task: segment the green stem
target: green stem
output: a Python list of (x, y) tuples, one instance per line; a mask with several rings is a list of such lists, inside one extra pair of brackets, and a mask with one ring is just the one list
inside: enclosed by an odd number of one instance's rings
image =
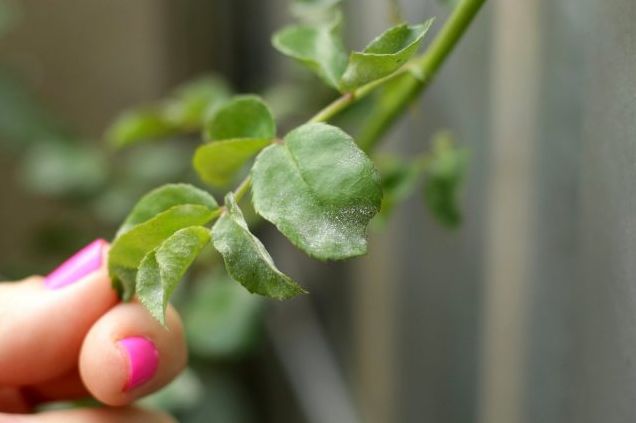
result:
[(344, 110), (350, 105), (355, 102), (357, 98), (355, 93), (347, 93), (342, 96), (338, 98), (328, 105), (321, 110), (308, 121), (310, 123), (323, 122), (327, 121)]
[[(367, 118), (368, 124), (357, 139), (361, 148), (366, 151), (370, 151), (385, 132), (403, 112), (406, 107), (412, 102), (431, 81), (442, 64), (453, 49), (479, 10), (486, 0), (462, 0), (456, 8), (424, 54), (393, 74), (360, 87), (352, 92), (344, 94), (325, 107), (310, 119), (309, 123), (326, 122), (345, 110), (351, 105), (390, 81), (395, 81), (399, 83), (391, 93), (391, 103), (375, 116)], [(240, 184), (234, 192), (237, 203), (248, 192), (251, 186), (251, 178), (249, 174)]]
[(377, 112), (375, 116), (369, 116), (367, 120), (368, 124), (357, 138), (358, 143), (363, 150), (368, 151), (372, 150), (381, 137), (403, 113), (405, 108), (429, 85), (441, 66), (452, 51), (486, 0), (462, 0), (453, 12), (433, 41), (422, 56), (416, 59), (404, 68), (404, 73), (391, 95), (389, 107), (385, 107)]
[(352, 104), (367, 96), (379, 87), (383, 86), (389, 81), (395, 79), (406, 71), (407, 66), (404, 66), (402, 69), (392, 74), (366, 84), (358, 88), (352, 92), (346, 93), (339, 97), (321, 110), (308, 121), (308, 123), (326, 122), (348, 108)]
[(433, 41), (425, 53), (416, 63), (423, 73), (430, 80), (438, 70), (464, 33), (486, 0), (463, 0), (455, 9), (437, 36)]
[(234, 191), (234, 194), (236, 202), (238, 203), (249, 190), (251, 187), (251, 178), (248, 174)]

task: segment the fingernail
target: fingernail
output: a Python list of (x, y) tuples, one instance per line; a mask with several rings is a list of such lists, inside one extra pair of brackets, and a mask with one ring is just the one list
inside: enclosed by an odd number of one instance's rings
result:
[(79, 251), (46, 276), (44, 283), (49, 289), (58, 289), (77, 282), (85, 276), (95, 271), (101, 267), (102, 263), (103, 249), (107, 242), (102, 239), (97, 239), (86, 246)]
[(158, 367), (159, 354), (154, 344), (149, 339), (142, 337), (130, 337), (122, 339), (118, 342), (123, 348), (127, 355), (129, 364), (128, 371), (128, 380), (123, 390), (128, 391), (140, 386), (150, 380), (154, 375)]

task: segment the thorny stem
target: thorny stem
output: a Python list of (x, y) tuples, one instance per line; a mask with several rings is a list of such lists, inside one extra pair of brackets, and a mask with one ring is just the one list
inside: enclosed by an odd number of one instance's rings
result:
[[(486, 0), (462, 0), (454, 10), (449, 18), (423, 55), (416, 58), (396, 72), (384, 78), (372, 82), (362, 86), (352, 92), (346, 93), (329, 104), (310, 119), (309, 123), (326, 122), (389, 81), (405, 78), (401, 83), (396, 91), (391, 94), (393, 99), (389, 108), (368, 119), (368, 124), (357, 139), (359, 145), (365, 151), (371, 151), (380, 138), (402, 114), (404, 110), (430, 83), (445, 60), (452, 51)], [(237, 203), (248, 192), (251, 186), (251, 178), (249, 174), (240, 184), (234, 192)]]

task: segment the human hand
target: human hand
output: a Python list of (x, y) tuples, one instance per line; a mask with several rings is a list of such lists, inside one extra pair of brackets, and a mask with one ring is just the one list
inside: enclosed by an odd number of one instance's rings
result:
[[(137, 399), (158, 390), (172, 380), (185, 367), (187, 356), (181, 321), (176, 311), (169, 306), (166, 317), (167, 329), (160, 326), (139, 303), (120, 303), (113, 289), (105, 266), (108, 244), (102, 240), (97, 240), (82, 249), (45, 278), (35, 276), (15, 283), (0, 283), (0, 423), (18, 422), (65, 423), (86, 422), (95, 423), (172, 422), (171, 418), (166, 415), (128, 406)], [(52, 401), (79, 399), (90, 395), (108, 407), (53, 411), (29, 415), (37, 405)]]

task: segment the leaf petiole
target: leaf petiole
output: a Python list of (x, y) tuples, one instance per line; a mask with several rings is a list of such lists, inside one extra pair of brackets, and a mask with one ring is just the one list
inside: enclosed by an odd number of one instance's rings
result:
[(243, 198), (246, 193), (250, 190), (252, 182), (251, 175), (247, 175), (242, 181), (239, 185), (234, 191), (234, 196), (237, 203)]

